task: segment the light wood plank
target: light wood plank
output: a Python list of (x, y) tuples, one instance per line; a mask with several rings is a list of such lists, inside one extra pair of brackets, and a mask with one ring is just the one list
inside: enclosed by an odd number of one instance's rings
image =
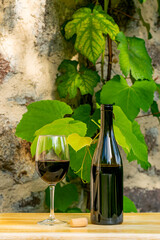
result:
[(2, 213), (0, 216), (0, 240), (6, 239), (7, 240), (13, 239), (17, 240), (21, 239), (30, 240), (37, 240), (41, 239), (46, 240), (53, 240), (57, 239), (64, 240), (78, 240), (82, 239), (84, 240), (93, 239), (91, 240), (112, 239), (149, 239), (149, 240), (156, 239), (160, 239), (160, 213), (140, 213), (124, 214), (124, 223), (120, 225), (96, 225), (90, 224), (90, 216), (88, 213), (86, 214), (69, 213), (65, 214), (56, 214), (56, 217), (64, 221), (68, 221), (72, 218), (83, 217), (87, 217), (89, 221), (89, 225), (84, 228), (71, 228), (67, 223), (63, 225), (47, 226), (38, 225), (37, 222), (44, 219), (48, 217), (48, 213)]

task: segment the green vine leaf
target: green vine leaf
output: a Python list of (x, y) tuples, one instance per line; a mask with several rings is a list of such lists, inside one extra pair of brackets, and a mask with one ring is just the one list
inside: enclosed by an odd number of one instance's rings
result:
[(54, 121), (51, 123), (44, 126), (35, 132), (35, 136), (36, 136), (31, 146), (31, 153), (33, 157), (35, 155), (38, 138), (39, 135), (63, 135), (68, 136), (73, 133), (76, 133), (83, 137), (84, 136), (85, 136), (87, 129), (86, 124), (80, 121), (76, 120), (75, 120), (72, 118), (62, 118), (64, 119), (59, 119)]
[[(143, 145), (143, 149), (142, 151), (146, 152), (145, 156), (147, 155), (148, 151), (147, 145), (146, 145), (143, 134), (141, 132), (139, 124), (135, 121), (134, 121), (132, 125), (132, 131), (140, 143), (141, 145), (140, 144), (141, 148)], [(133, 152), (133, 149), (129, 150), (131, 151), (129, 153), (128, 151), (124, 149), (125, 153), (126, 151), (128, 161), (130, 162), (136, 160), (137, 160), (137, 163), (141, 165), (142, 168), (147, 169), (152, 165), (147, 161), (142, 161), (142, 157), (139, 156)]]
[(55, 190), (55, 208), (64, 212), (73, 202), (78, 201), (78, 193), (76, 185), (72, 184), (67, 184), (61, 187), (60, 184), (57, 184)]
[(85, 147), (76, 152), (73, 148), (70, 147), (70, 165), (71, 167), (77, 175), (81, 177), (81, 179), (85, 182), (90, 182), (90, 174), (92, 158), (95, 150), (96, 145), (94, 144), (93, 144), (89, 147)]
[(136, 212), (134, 213), (138, 212), (137, 211), (136, 207), (133, 201), (131, 201), (128, 197), (124, 196), (123, 197), (123, 209), (124, 213)]
[(157, 84), (156, 82), (156, 88), (157, 86), (156, 90), (159, 94), (160, 96), (160, 84)]
[(72, 17), (73, 20), (67, 23), (66, 27), (65, 28), (65, 35), (67, 39), (71, 38), (75, 33), (77, 35), (75, 45), (75, 49), (86, 57), (94, 64), (95, 64), (97, 60), (103, 51), (104, 51), (105, 43), (104, 35), (105, 35), (109, 34), (110, 38), (114, 40), (115, 40), (115, 37), (119, 31), (119, 30), (118, 26), (110, 16), (101, 11), (99, 12), (97, 8), (95, 8), (92, 10), (89, 8), (81, 8), (75, 12)]
[(123, 111), (130, 120), (133, 121), (138, 114), (140, 110), (140, 108), (144, 110), (146, 112), (149, 108), (153, 101), (154, 93), (156, 89), (156, 85), (155, 85), (154, 81), (146, 81), (148, 80), (140, 81), (135, 81), (135, 83), (131, 86), (128, 85), (127, 82), (122, 76), (116, 75), (109, 81), (103, 86), (101, 93), (101, 102), (104, 104), (111, 104), (115, 103), (116, 105), (120, 106)]
[(146, 29), (148, 34), (148, 39), (151, 39), (152, 37), (152, 35), (150, 31), (150, 24), (145, 21), (142, 15), (140, 7), (139, 9), (138, 7), (137, 11), (139, 15), (141, 21), (143, 25)]
[(87, 133), (86, 135), (90, 137), (93, 137), (95, 134), (98, 128), (98, 126), (91, 120), (95, 120), (93, 121), (98, 122), (100, 115), (100, 109), (96, 109), (94, 113), (92, 114), (94, 115), (90, 115), (91, 113), (91, 106), (88, 104), (83, 104), (85, 105), (81, 105), (76, 109), (75, 110), (72, 116), (75, 120), (79, 120), (85, 123), (86, 123), (87, 127)]
[(92, 141), (92, 138), (88, 137), (82, 137), (77, 134), (78, 133), (74, 133), (70, 135), (69, 135), (67, 139), (67, 143), (76, 151), (77, 151), (86, 146), (90, 146)]
[(72, 114), (72, 110), (70, 106), (63, 102), (55, 100), (41, 100), (43, 101), (34, 102), (27, 106), (27, 110), (28, 110), (23, 116), (20, 122), (17, 126), (16, 131), (16, 136), (31, 142), (34, 140), (34, 135), (35, 131), (47, 124), (53, 122), (54, 120), (63, 118), (66, 114)]
[(123, 73), (127, 78), (131, 71), (131, 75), (137, 80), (140, 79), (145, 79), (152, 80), (152, 76), (153, 72), (151, 63), (151, 59), (147, 52), (145, 45), (145, 41), (142, 39), (134, 37), (126, 37), (123, 32), (121, 32), (116, 36), (116, 40), (119, 42), (118, 49), (119, 51), (120, 49), (119, 59), (120, 67)]
[[(78, 193), (76, 185), (69, 183), (71, 184), (62, 185), (62, 187), (60, 183), (57, 183), (55, 189), (55, 209), (61, 211), (61, 212), (65, 212), (71, 205), (73, 202), (78, 201)], [(50, 192), (49, 187), (45, 190), (46, 194), (45, 202), (48, 207), (50, 207)]]
[(63, 135), (68, 136), (73, 133), (77, 133), (81, 136), (85, 136), (87, 129), (86, 124), (80, 121), (76, 120), (75, 120), (72, 118), (62, 118), (64, 119), (60, 119), (56, 120), (53, 122), (44, 126), (35, 132), (35, 135)]
[(79, 88), (81, 92), (82, 95), (89, 94), (93, 95), (94, 91), (94, 86), (95, 88), (97, 84), (100, 80), (100, 77), (97, 72), (90, 69), (88, 69), (84, 67), (81, 67), (78, 71), (77, 68), (78, 62), (76, 61), (64, 60), (59, 67), (59, 69), (58, 69), (61, 74), (61, 75), (57, 77), (56, 81), (58, 86), (58, 91), (60, 95), (61, 98), (66, 97), (68, 93), (69, 94), (69, 98), (74, 98), (77, 94), (77, 89)]
[(151, 106), (151, 111), (154, 117), (157, 117), (159, 120), (160, 116), (160, 113), (157, 102), (155, 101), (154, 100)]
[(114, 106), (114, 113), (115, 117), (114, 124), (114, 129), (115, 137), (119, 145), (123, 148), (127, 155), (127, 159), (130, 161), (137, 160), (137, 161), (143, 168), (147, 169), (150, 165), (148, 161), (148, 153), (146, 144), (144, 138), (143, 134), (141, 133), (139, 124), (136, 121), (132, 122), (128, 119), (120, 107), (116, 106)]

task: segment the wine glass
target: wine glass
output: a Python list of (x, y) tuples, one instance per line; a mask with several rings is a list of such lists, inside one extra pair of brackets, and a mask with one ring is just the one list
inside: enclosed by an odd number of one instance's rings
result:
[(60, 182), (65, 176), (68, 170), (69, 166), (69, 150), (68, 148), (66, 136), (44, 135), (40, 135), (38, 139), (36, 150), (36, 155), (35, 159), (36, 165), (36, 170), (43, 181), (47, 182), (49, 184), (50, 192), (50, 214), (49, 218), (40, 222), (38, 222), (39, 224), (52, 225), (61, 223), (65, 223), (55, 218), (54, 211), (54, 192), (56, 183)]

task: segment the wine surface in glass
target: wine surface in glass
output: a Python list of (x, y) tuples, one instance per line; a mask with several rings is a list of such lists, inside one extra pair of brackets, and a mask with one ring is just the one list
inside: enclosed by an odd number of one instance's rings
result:
[(55, 184), (62, 180), (65, 176), (68, 170), (69, 166), (69, 161), (67, 160), (63, 160), (59, 161), (55, 160), (45, 160), (41, 161), (36, 161), (36, 169), (40, 177), (46, 182), (50, 184)]

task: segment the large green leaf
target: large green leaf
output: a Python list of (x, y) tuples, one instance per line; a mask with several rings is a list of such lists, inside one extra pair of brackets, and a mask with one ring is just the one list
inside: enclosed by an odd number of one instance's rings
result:
[(97, 11), (100, 10), (96, 7), (92, 10), (89, 8), (81, 8), (74, 13), (72, 17), (74, 19), (67, 23), (67, 24), (65, 28), (65, 35), (67, 39), (71, 38), (75, 33), (77, 35), (75, 45), (75, 49), (85, 56), (95, 65), (96, 61), (104, 50), (105, 46), (105, 41), (104, 36), (103, 34), (107, 35), (108, 34), (110, 35), (111, 39), (115, 40), (115, 37), (119, 31), (119, 30), (118, 26), (110, 16), (101, 11)]
[(77, 175), (81, 177), (82, 180), (86, 182), (90, 182), (90, 175), (91, 165), (92, 159), (96, 145), (94, 144), (93, 146), (93, 144), (89, 147), (85, 147), (76, 152), (73, 148), (70, 147), (70, 164), (71, 168), (75, 171)]
[(16, 136), (21, 137), (21, 138), (31, 142), (33, 141), (35, 131), (47, 124), (52, 122), (57, 119), (63, 118), (65, 114), (72, 114), (72, 110), (70, 106), (63, 102), (55, 100), (41, 100), (43, 101), (34, 102), (27, 106), (27, 110), (28, 110), (23, 116), (20, 122), (17, 126), (16, 131)]
[(156, 85), (155, 85), (154, 81), (147, 81), (149, 80), (141, 81), (135, 81), (135, 83), (131, 86), (128, 85), (127, 82), (122, 76), (118, 75), (114, 76), (112, 80), (108, 81), (103, 87), (101, 93), (101, 102), (105, 104), (111, 104), (115, 103), (116, 105), (120, 106), (123, 111), (126, 115), (131, 121), (137, 116), (140, 110), (140, 108), (144, 110), (146, 112), (149, 108), (153, 101), (154, 93), (156, 89)]
[[(70, 207), (73, 202), (78, 201), (78, 194), (77, 187), (73, 184), (67, 184), (63, 186), (62, 187), (60, 183), (57, 183), (55, 189), (55, 209), (60, 211), (64, 212)], [(48, 187), (45, 192), (46, 192), (46, 196), (45, 201), (47, 206), (50, 207), (50, 200), (49, 187)]]
[(68, 93), (70, 98), (74, 98), (76, 96), (78, 87), (80, 90), (82, 95), (88, 94), (89, 92), (92, 96), (94, 92), (94, 88), (100, 80), (100, 77), (97, 72), (87, 68), (83, 67), (78, 70), (77, 69), (78, 61), (64, 60), (59, 67), (58, 71), (59, 70), (61, 74), (61, 75), (57, 77), (56, 81), (58, 85), (58, 91), (60, 95), (60, 97), (66, 97)]
[[(139, 124), (135, 121), (132, 123), (132, 131), (138, 140), (141, 145), (139, 146), (142, 147), (142, 151), (145, 152), (144, 158), (143, 160), (145, 159), (145, 155), (146, 156), (148, 151), (147, 150), (147, 146), (145, 142), (143, 134), (141, 132)], [(152, 165), (147, 161), (142, 161), (142, 156), (141, 158), (133, 152), (133, 148), (129, 151), (124, 149), (125, 153), (126, 151), (128, 161), (132, 161), (137, 160), (137, 163), (141, 165), (142, 168), (147, 169)]]
[(139, 38), (133, 37), (126, 37), (123, 32), (121, 32), (117, 35), (116, 39), (119, 43), (118, 48), (119, 51), (120, 49), (119, 60), (120, 66), (123, 73), (127, 78), (131, 71), (131, 75), (137, 80), (138, 79), (145, 79), (152, 80), (152, 75), (153, 71), (152, 70), (151, 59), (147, 52), (144, 40)]
[(115, 137), (118, 143), (124, 150), (127, 154), (127, 159), (130, 161), (137, 160), (137, 161), (143, 168), (147, 168), (151, 165), (148, 162), (148, 155), (146, 143), (145, 143), (143, 134), (141, 133), (139, 124), (136, 121), (132, 122), (128, 119), (120, 107), (116, 106), (114, 106), (114, 113), (115, 117), (114, 122), (114, 127)]
[(123, 197), (123, 209), (124, 213), (136, 212), (134, 213), (138, 212), (137, 211), (136, 207), (133, 201), (131, 201), (128, 197), (124, 196)]
[(100, 110), (98, 109), (96, 109), (94, 113), (92, 114), (94, 115), (90, 115), (91, 113), (91, 106), (88, 104), (83, 104), (85, 105), (81, 105), (76, 109), (75, 110), (72, 116), (75, 120), (79, 120), (87, 124), (87, 133), (86, 135), (90, 137), (93, 137), (96, 132), (98, 128), (98, 127), (92, 120), (96, 121), (94, 122), (98, 122), (98, 121), (100, 117)]
[(87, 130), (86, 125), (86, 124), (80, 121), (76, 120), (75, 120), (72, 118), (62, 118), (64, 119), (59, 119), (54, 121), (51, 123), (46, 125), (35, 132), (35, 135), (63, 135), (68, 136), (73, 133), (77, 133), (81, 136), (85, 136)]
[(62, 187), (61, 188), (60, 184), (57, 184), (57, 185), (55, 189), (55, 208), (60, 210), (64, 212), (73, 202), (78, 201), (78, 194), (77, 187), (73, 184), (67, 184)]
[(54, 121), (51, 123), (44, 126), (35, 132), (36, 137), (35, 138), (31, 146), (31, 152), (33, 157), (35, 155), (38, 138), (39, 135), (63, 135), (68, 136), (73, 133), (76, 133), (83, 137), (84, 136), (85, 136), (87, 129), (86, 124), (80, 121), (76, 120), (75, 120), (72, 118), (62, 118), (64, 119), (59, 119)]

